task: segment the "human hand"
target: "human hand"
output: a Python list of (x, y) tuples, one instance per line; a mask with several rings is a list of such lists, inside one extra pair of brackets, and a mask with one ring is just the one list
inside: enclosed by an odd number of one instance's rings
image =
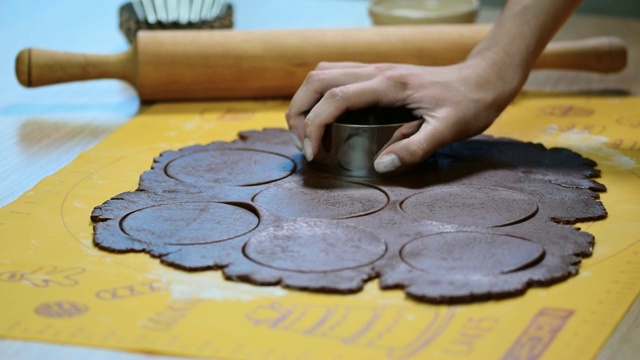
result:
[(321, 63), (307, 77), (292, 99), (286, 114), (288, 126), (296, 138), (297, 146), (303, 151), (308, 161), (312, 160), (319, 148), (325, 127), (333, 122), (345, 111), (374, 106), (385, 107), (406, 107), (425, 121), (411, 123), (398, 130), (387, 148), (379, 154), (374, 163), (375, 169), (382, 173), (413, 165), (424, 160), (437, 149), (447, 144), (479, 134), (489, 127), (517, 93), (526, 77), (521, 74), (503, 74), (499, 65), (484, 60), (468, 60), (455, 65), (439, 67), (429, 67), (399, 64)]

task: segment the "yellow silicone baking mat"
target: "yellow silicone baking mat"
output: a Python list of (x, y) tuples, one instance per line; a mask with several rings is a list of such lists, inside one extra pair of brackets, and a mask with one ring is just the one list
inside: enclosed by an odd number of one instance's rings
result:
[(139, 175), (150, 167), (153, 158), (162, 151), (215, 140), (232, 141), (239, 131), (284, 126), (285, 101), (158, 104), (151, 106), (92, 149), (84, 153), (64, 169), (47, 178), (10, 205), (0, 209), (1, 250), (0, 255), (0, 336), (159, 353), (227, 359), (392, 359), (421, 358), (586, 359), (594, 356), (633, 302), (640, 289), (640, 169), (637, 158), (640, 153), (640, 97), (582, 96), (548, 96), (541, 94), (525, 94), (517, 98), (488, 133), (569, 148), (597, 161), (608, 191), (601, 196), (610, 216), (604, 221), (578, 224), (597, 238), (593, 257), (584, 260), (579, 275), (549, 288), (532, 288), (523, 296), (506, 300), (451, 306), (422, 304), (406, 299), (402, 291), (379, 291), (375, 281), (368, 284), (363, 292), (353, 295), (324, 295), (283, 289), (278, 287), (258, 287), (223, 280), (219, 271), (188, 273), (165, 266), (146, 254), (112, 254), (93, 248), (90, 214), (94, 206), (121, 192), (135, 190)]

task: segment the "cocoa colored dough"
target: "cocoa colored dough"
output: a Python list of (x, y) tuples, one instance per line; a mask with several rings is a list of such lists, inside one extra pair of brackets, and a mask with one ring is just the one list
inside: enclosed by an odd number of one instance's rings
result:
[(365, 184), (329, 179), (320, 179), (310, 178), (300, 182), (287, 182), (270, 187), (257, 194), (253, 200), (255, 204), (270, 212), (286, 217), (297, 218), (342, 219), (366, 215), (384, 208), (388, 202), (388, 198), (384, 192), (374, 187)]
[(581, 259), (591, 254), (595, 238), (569, 224), (602, 219), (607, 214), (598, 197), (605, 187), (592, 179), (599, 176), (594, 162), (566, 149), (547, 149), (541, 145), (482, 136), (454, 144), (437, 151), (422, 167), (402, 176), (376, 179), (352, 179), (321, 173), (306, 166), (301, 155), (290, 143), (289, 134), (285, 130), (270, 129), (242, 133), (239, 140), (230, 143), (218, 142), (165, 152), (155, 159), (152, 169), (141, 175), (139, 189), (120, 194), (93, 209), (94, 245), (111, 252), (146, 252), (170, 266), (190, 271), (220, 269), (227, 279), (262, 285), (278, 285), (289, 288), (334, 293), (352, 293), (361, 290), (367, 281), (378, 277), (381, 289), (402, 289), (414, 300), (436, 303), (460, 303), (522, 295), (530, 286), (547, 286), (566, 279), (577, 273)]
[[(420, 219), (443, 222), (453, 221), (458, 224), (462, 225), (488, 227), (503, 226), (519, 222), (528, 219), (538, 211), (537, 203), (533, 198), (521, 193), (499, 188), (470, 186), (447, 186), (445, 187), (436, 187), (410, 196), (401, 203), (402, 210), (410, 216)], [(488, 211), (487, 204), (496, 203), (501, 205)]]
[(240, 149), (229, 150), (223, 149), (215, 149), (192, 152), (169, 161), (164, 168), (167, 176), (183, 182), (195, 184), (206, 182), (242, 186), (256, 185), (275, 181), (289, 176), (295, 169), (295, 163), (290, 160), (279, 155), (266, 152)]

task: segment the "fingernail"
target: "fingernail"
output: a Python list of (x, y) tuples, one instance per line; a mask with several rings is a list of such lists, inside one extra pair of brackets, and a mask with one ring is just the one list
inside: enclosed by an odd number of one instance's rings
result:
[(313, 160), (313, 156), (312, 147), (311, 141), (307, 138), (305, 138), (304, 141), (303, 150), (306, 160), (310, 162), (311, 161)]
[(401, 162), (399, 158), (396, 154), (388, 154), (380, 157), (375, 160), (374, 165), (375, 170), (379, 173), (384, 173), (392, 171), (400, 167), (401, 166)]
[(291, 130), (290, 134), (293, 142), (295, 146), (298, 150), (302, 152), (303, 151), (303, 147), (297, 135), (292, 131)]

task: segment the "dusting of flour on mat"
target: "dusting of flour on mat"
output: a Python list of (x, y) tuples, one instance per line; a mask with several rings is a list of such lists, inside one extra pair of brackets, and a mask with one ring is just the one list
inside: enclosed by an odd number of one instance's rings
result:
[(604, 136), (590, 134), (587, 130), (578, 130), (574, 129), (566, 131), (560, 131), (558, 125), (551, 125), (544, 130), (545, 134), (550, 136), (540, 140), (550, 147), (566, 147), (580, 153), (585, 156), (593, 158), (601, 165), (607, 165), (618, 168), (622, 170), (629, 170), (639, 167), (635, 160), (625, 155), (621, 152), (608, 146), (610, 139)]
[(271, 298), (285, 296), (288, 290), (279, 287), (271, 286), (260, 287), (248, 284), (219, 280), (209, 272), (199, 274), (178, 272), (172, 269), (163, 270), (160, 275), (164, 282), (168, 283), (170, 291), (174, 300), (194, 299), (222, 301), (232, 300), (237, 301), (249, 301), (261, 298)]

